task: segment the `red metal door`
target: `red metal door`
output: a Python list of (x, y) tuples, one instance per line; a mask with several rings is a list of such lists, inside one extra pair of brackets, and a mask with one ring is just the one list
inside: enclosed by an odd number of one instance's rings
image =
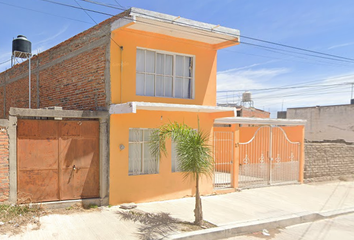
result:
[(59, 200), (58, 171), (58, 153), (59, 131), (57, 122), (53, 121), (25, 120), (18, 120), (18, 136), (17, 140), (18, 168), (18, 200), (21, 201), (26, 199), (35, 202)]
[(59, 121), (37, 120), (18, 120), (18, 199), (24, 197), (35, 202), (88, 198), (99, 197), (99, 124), (97, 121)]
[(61, 137), (59, 143), (59, 156), (60, 190), (60, 196), (62, 200), (99, 197), (99, 159), (98, 122), (90, 121), (62, 121), (60, 124)]

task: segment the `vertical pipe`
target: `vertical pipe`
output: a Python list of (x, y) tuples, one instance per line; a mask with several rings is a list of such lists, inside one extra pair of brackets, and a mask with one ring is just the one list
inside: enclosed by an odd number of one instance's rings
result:
[(29, 56), (29, 108), (31, 108), (31, 56)]
[(273, 146), (272, 141), (273, 141), (272, 138), (272, 126), (270, 126), (269, 129), (270, 133), (269, 144), (269, 157), (270, 155), (269, 162), (269, 184), (271, 184), (272, 178), (272, 165), (273, 161), (272, 150), (272, 144)]

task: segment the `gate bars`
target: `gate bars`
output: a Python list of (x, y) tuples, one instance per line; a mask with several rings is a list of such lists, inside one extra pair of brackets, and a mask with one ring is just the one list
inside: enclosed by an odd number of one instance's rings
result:
[[(299, 182), (301, 150), (300, 142), (294, 142), (290, 141), (285, 131), (281, 127), (273, 126), (261, 126), (255, 132), (252, 138), (247, 142), (239, 143), (239, 159), (238, 188), (248, 188), (279, 184), (285, 184)], [(214, 189), (231, 188), (232, 182), (234, 154), (234, 132), (230, 131), (215, 131), (214, 134)]]
[(231, 187), (232, 168), (233, 164), (234, 146), (233, 144), (234, 132), (214, 132), (214, 171), (214, 188), (227, 188)]
[(293, 142), (289, 140), (284, 130), (280, 127), (267, 126), (263, 126), (258, 128), (251, 140), (244, 143), (240, 143), (240, 157), (239, 180), (239, 187), (242, 188), (258, 187), (259, 186), (281, 184), (297, 182), (299, 181), (300, 161), (300, 142)]

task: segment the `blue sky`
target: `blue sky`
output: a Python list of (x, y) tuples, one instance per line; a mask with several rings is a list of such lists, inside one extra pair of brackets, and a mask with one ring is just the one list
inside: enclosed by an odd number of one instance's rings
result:
[[(351, 96), (351, 82), (354, 82), (354, 61), (340, 61), (326, 58), (335, 58), (323, 55), (319, 57), (310, 56), (315, 54), (277, 46), (249, 39), (249, 37), (354, 59), (354, 0), (299, 0), (295, 1), (273, 0), (266, 1), (262, 0), (181, 0), (177, 1), (157, 0), (146, 1), (140, 0), (97, 0), (95, 1), (118, 6), (117, 2), (125, 8), (136, 7), (183, 17), (195, 20), (238, 29), (241, 31), (241, 45), (218, 51), (218, 103), (239, 102), (242, 92), (250, 90), (256, 107), (272, 112), (272, 118), (275, 112), (290, 107), (299, 107), (320, 105), (349, 104)], [(10, 67), (10, 62), (1, 64), (10, 59), (12, 39), (20, 34), (25, 35), (32, 43), (32, 50), (34, 54), (41, 52), (95, 25), (91, 18), (83, 11), (53, 4), (39, 0), (0, 0), (0, 19), (1, 25), (0, 44), (0, 72)], [(82, 7), (88, 8), (112, 14), (118, 14), (120, 10), (100, 6), (76, 0)], [(104, 15), (88, 13), (98, 23), (109, 17)], [(75, 0), (53, 0), (59, 2), (77, 6)], [(248, 44), (255, 44), (276, 49), (267, 49)]]

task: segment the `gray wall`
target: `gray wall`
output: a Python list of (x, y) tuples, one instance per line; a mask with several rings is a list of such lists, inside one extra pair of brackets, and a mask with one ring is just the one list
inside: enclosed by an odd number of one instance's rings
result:
[(333, 140), (342, 139), (348, 142), (354, 142), (354, 104), (350, 105), (322, 106), (315, 107), (301, 108), (291, 108), (287, 109), (287, 119), (306, 119), (307, 123), (305, 127), (305, 139), (309, 141), (318, 141)]
[(354, 145), (350, 144), (340, 143), (305, 143), (305, 164), (304, 175), (305, 181), (318, 181), (340, 179), (344, 179), (347, 177), (354, 177)]

